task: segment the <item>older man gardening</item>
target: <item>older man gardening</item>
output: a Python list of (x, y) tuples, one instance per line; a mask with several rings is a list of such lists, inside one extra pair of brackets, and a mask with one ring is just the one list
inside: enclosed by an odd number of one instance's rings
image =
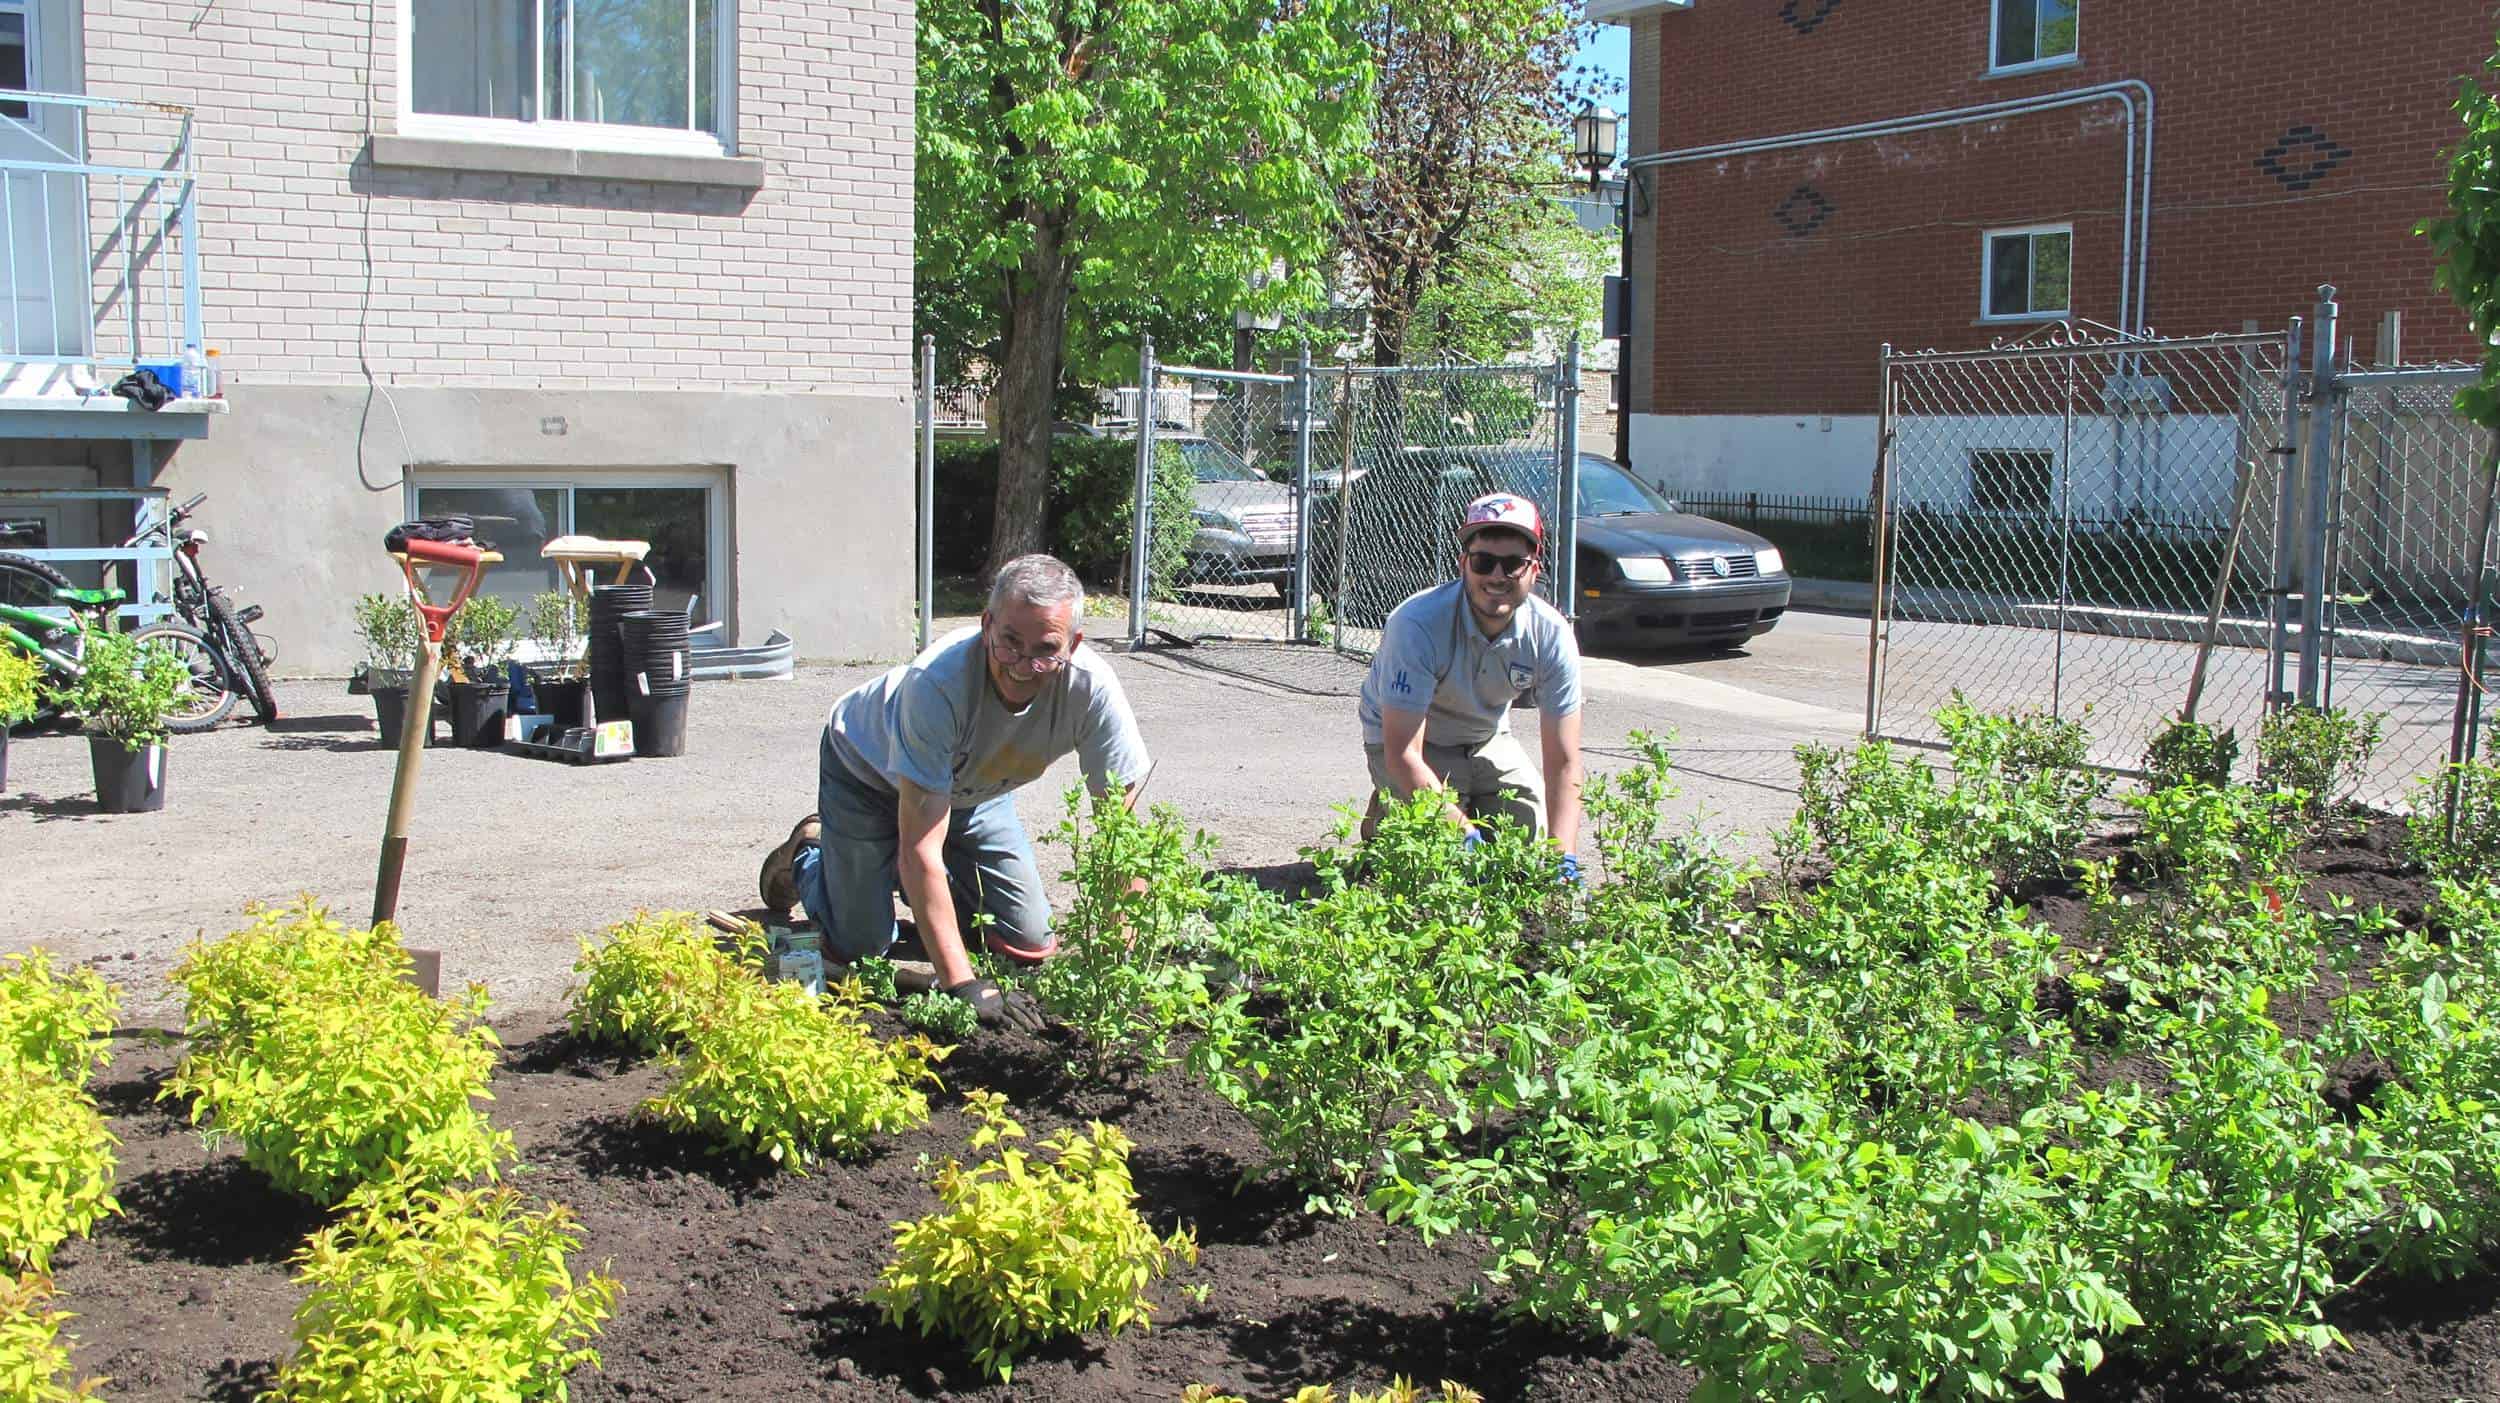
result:
[(939, 989), (970, 1004), (985, 1024), (1038, 1027), (1039, 1011), (974, 973), (965, 933), (983, 915), (986, 947), (1005, 960), (1036, 965), (1057, 949), (1033, 848), (1014, 809), (1014, 792), (1074, 750), (1090, 788), (1098, 793), (1117, 780), (1134, 795), (1152, 766), (1124, 693), (1104, 658), (1082, 644), (1082, 585), (1064, 562), (1038, 553), (1017, 558), (998, 571), (979, 628), (959, 630), (906, 664), (848, 692), (833, 705), (820, 745), (818, 805), (765, 860), (759, 881), (764, 906), (782, 913), (799, 904), (817, 925), (827, 954), (850, 961), (887, 953), (898, 936), (893, 897), (898, 887), (908, 902)]

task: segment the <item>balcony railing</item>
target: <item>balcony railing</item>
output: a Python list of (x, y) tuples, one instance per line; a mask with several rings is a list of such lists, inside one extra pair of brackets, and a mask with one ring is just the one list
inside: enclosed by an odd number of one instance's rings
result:
[(0, 396), (91, 396), (133, 365), (180, 363), (186, 347), (203, 346), (193, 113), (170, 104), (47, 92), (0, 90)]

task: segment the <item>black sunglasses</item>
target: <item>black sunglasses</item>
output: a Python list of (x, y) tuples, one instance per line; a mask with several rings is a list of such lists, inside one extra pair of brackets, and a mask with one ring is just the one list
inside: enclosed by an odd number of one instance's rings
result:
[(1467, 563), (1472, 572), (1480, 576), (1489, 576), (1498, 573), (1509, 578), (1519, 577), (1538, 562), (1535, 554), (1516, 555), (1476, 550), (1466, 552)]

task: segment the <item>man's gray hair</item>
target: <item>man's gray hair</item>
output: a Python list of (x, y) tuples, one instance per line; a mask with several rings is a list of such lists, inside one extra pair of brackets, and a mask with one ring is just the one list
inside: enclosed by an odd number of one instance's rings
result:
[(1074, 617), (1083, 616), (1083, 586), (1074, 571), (1065, 563), (1049, 554), (1035, 553), (1014, 558), (997, 572), (989, 595), (988, 608), (994, 613), (1012, 600), (1046, 609), (1068, 604)]

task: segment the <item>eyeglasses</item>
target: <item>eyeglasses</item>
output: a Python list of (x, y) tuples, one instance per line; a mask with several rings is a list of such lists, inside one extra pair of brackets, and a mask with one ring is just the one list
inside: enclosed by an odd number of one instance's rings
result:
[(988, 648), (993, 657), (1010, 666), (1022, 665), (1033, 673), (1046, 674), (1054, 672), (1066, 666), (1070, 657), (1069, 653), (1028, 654), (1003, 639), (993, 637), (988, 642)]
[(1537, 556), (1533, 554), (1517, 555), (1476, 550), (1471, 550), (1466, 553), (1467, 562), (1472, 572), (1480, 576), (1490, 576), (1498, 573), (1507, 578), (1517, 578), (1537, 564)]

